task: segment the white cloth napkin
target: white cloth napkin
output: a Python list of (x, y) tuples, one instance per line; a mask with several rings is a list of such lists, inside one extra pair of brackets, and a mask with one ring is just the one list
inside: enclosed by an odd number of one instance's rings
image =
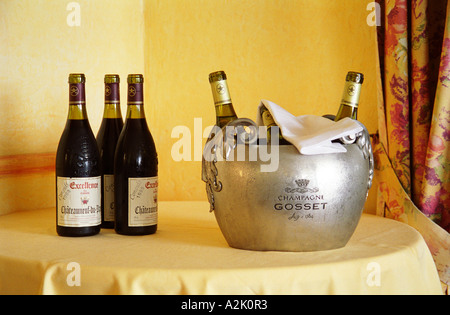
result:
[(336, 122), (324, 117), (312, 115), (294, 116), (273, 102), (266, 100), (262, 100), (258, 108), (257, 117), (257, 125), (263, 126), (259, 108), (263, 105), (269, 110), (273, 117), (275, 122), (279, 127), (284, 138), (295, 146), (301, 154), (308, 155), (336, 153), (342, 153), (347, 151), (343, 145), (332, 141), (348, 135), (355, 135), (363, 130), (362, 126), (357, 122), (349, 118), (345, 118)]

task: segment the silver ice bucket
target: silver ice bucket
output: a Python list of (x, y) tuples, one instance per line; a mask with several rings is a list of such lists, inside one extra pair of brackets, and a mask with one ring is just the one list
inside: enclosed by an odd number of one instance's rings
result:
[[(312, 155), (301, 155), (293, 145), (272, 146), (259, 144), (254, 141), (245, 141), (241, 145), (236, 134), (226, 140), (226, 133), (224, 128), (223, 137), (216, 137), (205, 145), (205, 158), (202, 167), (202, 178), (206, 183), (208, 199), (222, 233), (230, 247), (249, 250), (272, 251), (314, 251), (336, 249), (345, 246), (353, 234), (360, 219), (372, 182), (374, 167), (370, 138), (366, 128), (361, 123), (363, 130), (352, 139), (343, 141), (347, 153)], [(218, 150), (223, 153), (219, 157)]]

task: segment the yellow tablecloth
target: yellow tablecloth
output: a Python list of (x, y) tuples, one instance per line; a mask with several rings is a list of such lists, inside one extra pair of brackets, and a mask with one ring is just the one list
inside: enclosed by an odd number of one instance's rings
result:
[(99, 235), (83, 238), (66, 238), (57, 236), (55, 229), (55, 210), (51, 209), (29, 211), (0, 216), (0, 294), (442, 294), (439, 278), (430, 253), (420, 234), (407, 225), (387, 219), (364, 214), (355, 233), (345, 248), (328, 251), (302, 253), (286, 252), (265, 252), (249, 251), (230, 248), (223, 237), (207, 202), (160, 202), (158, 233), (146, 236), (123, 236), (115, 234), (113, 230), (102, 230)]

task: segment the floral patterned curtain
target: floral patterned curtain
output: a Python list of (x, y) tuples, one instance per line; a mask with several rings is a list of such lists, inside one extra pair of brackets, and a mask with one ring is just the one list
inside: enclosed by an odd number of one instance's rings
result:
[(379, 132), (374, 141), (374, 150), (378, 182), (378, 214), (404, 222), (419, 230), (427, 243), (436, 263), (445, 290), (450, 284), (450, 82), (450, 0), (378, 0), (381, 10), (382, 23), (378, 30), (379, 62), (379, 99), (378, 110)]

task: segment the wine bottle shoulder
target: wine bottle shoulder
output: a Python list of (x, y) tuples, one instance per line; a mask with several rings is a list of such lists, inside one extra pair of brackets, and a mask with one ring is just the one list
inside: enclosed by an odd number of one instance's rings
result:
[(96, 137), (97, 142), (100, 148), (105, 145), (112, 144), (115, 146), (122, 130), (123, 126), (123, 120), (120, 118), (111, 119), (107, 118), (104, 118), (101, 124)]
[(157, 157), (156, 147), (153, 138), (150, 133), (141, 135), (137, 134), (132, 134), (122, 133), (117, 143), (116, 154), (117, 152), (123, 155), (127, 155), (131, 159), (139, 159), (140, 156)]
[(80, 120), (73, 121), (68, 121), (62, 135), (58, 146), (56, 158), (56, 176), (77, 177), (83, 177), (100, 176), (100, 156), (96, 140), (89, 125), (88, 121)]
[(115, 156), (116, 166), (120, 169), (124, 168), (128, 169), (132, 174), (134, 169), (139, 173), (144, 173), (153, 176), (156, 174), (158, 161), (155, 143), (146, 123), (144, 118), (143, 120), (132, 120), (126, 122), (118, 141)]
[(118, 139), (122, 130), (123, 126), (123, 122), (121, 118), (114, 119), (104, 118), (97, 134), (96, 138), (99, 151), (102, 163), (102, 174), (113, 174), (113, 166), (114, 156)]

